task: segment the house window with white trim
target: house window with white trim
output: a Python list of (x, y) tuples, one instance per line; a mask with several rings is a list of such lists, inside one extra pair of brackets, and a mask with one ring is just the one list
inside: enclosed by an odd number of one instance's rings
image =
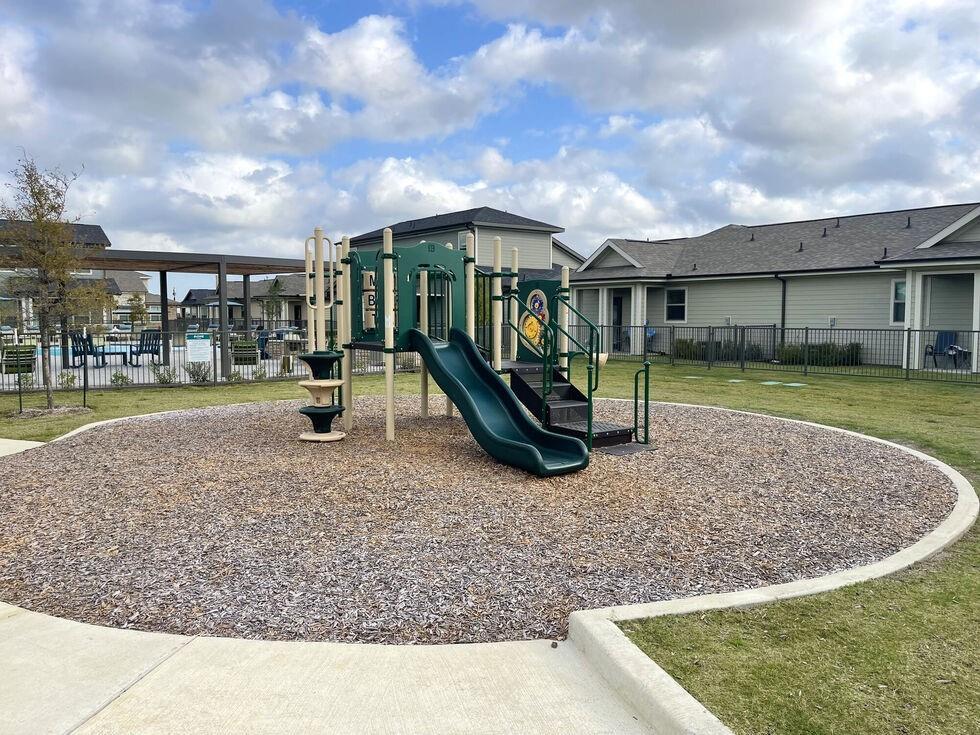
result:
[(457, 234), (457, 249), (460, 251), (466, 251), (466, 235), (469, 233), (466, 231), (459, 231)]
[(890, 316), (890, 321), (892, 325), (904, 325), (906, 312), (906, 281), (896, 279), (891, 281)]
[(665, 322), (686, 322), (687, 292), (687, 288), (670, 288), (665, 290)]

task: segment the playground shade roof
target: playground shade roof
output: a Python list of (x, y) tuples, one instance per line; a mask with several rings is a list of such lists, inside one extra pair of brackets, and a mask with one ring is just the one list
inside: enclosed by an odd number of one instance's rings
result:
[[(399, 222), (390, 226), (394, 236), (417, 233), (418, 234), (457, 227), (464, 227), (468, 225), (544, 231), (555, 233), (565, 231), (560, 227), (486, 206)], [(357, 236), (351, 239), (351, 244), (362, 244), (381, 239), (384, 227)]]
[[(302, 259), (203, 253), (120, 250), (112, 248), (87, 250), (79, 254), (85, 259), (85, 266), (93, 268), (138, 271), (158, 271), (204, 273), (219, 273), (219, 264), (223, 263), (229, 275), (256, 275), (305, 272), (305, 263)], [(16, 265), (17, 248), (0, 248), (0, 267)]]

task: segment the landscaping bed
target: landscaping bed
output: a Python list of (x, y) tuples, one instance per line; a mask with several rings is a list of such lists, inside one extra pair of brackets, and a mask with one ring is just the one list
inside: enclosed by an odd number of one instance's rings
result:
[[(418, 398), (399, 399), (398, 442), (385, 443), (381, 398), (358, 398), (356, 431), (343, 442), (326, 446), (295, 441), (307, 426), (296, 401), (220, 407), (135, 419), (96, 428), (64, 441), (0, 460), (0, 601), (97, 624), (181, 633), (263, 638), (405, 643), (490, 641), (562, 636), (571, 610), (739, 589), (814, 576), (880, 559), (918, 539), (940, 522), (956, 500), (952, 485), (942, 473), (899, 450), (850, 436), (770, 418), (692, 407), (654, 405), (650, 433), (658, 451), (621, 457), (594, 453), (587, 471), (543, 480), (495, 463), (473, 442), (460, 419), (436, 415), (444, 400), (433, 398), (431, 419), (418, 419)], [(631, 403), (599, 402), (598, 419), (631, 423)]]

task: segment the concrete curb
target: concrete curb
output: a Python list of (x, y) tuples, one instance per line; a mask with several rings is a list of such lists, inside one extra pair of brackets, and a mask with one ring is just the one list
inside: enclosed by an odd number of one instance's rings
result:
[[(962, 537), (973, 525), (980, 509), (980, 501), (971, 483), (955, 469), (929, 455), (893, 442), (852, 431), (805, 421), (773, 417), (778, 419), (850, 435), (896, 448), (932, 465), (949, 477), (957, 491), (957, 502), (942, 523), (916, 543), (878, 562), (811, 579), (735, 592), (573, 612), (569, 621), (569, 639), (607, 682), (627, 700), (656, 732), (668, 735), (731, 735), (732, 731), (656, 663), (631, 642), (615, 623), (621, 621), (730, 608), (740, 608), (817, 594), (896, 573), (933, 556)], [(755, 415), (751, 412), (681, 403), (668, 404)]]

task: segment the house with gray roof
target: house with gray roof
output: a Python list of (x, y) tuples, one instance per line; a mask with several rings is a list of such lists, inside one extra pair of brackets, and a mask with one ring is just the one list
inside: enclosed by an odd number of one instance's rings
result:
[[(465, 250), (466, 234), (473, 233), (475, 238), (477, 267), (492, 268), (492, 256), (493, 238), (501, 237), (503, 262), (509, 267), (512, 248), (518, 248), (520, 270), (536, 271), (540, 275), (566, 266), (576, 269), (585, 259), (554, 236), (565, 231), (561, 227), (490, 207), (483, 206), (475, 208), (403, 221), (391, 225), (394, 245), (409, 245), (424, 241), (446, 242), (458, 250)], [(351, 238), (351, 248), (379, 248), (382, 243), (383, 227)]]
[(941, 331), (955, 333), (955, 341), (971, 353), (972, 369), (976, 372), (980, 318), (980, 203), (960, 204), (758, 225), (731, 224), (696, 237), (656, 240), (609, 238), (571, 275), (574, 304), (590, 320), (608, 326), (647, 325), (656, 328), (773, 325), (777, 327), (847, 330), (923, 329), (905, 351), (921, 366), (924, 344)]

